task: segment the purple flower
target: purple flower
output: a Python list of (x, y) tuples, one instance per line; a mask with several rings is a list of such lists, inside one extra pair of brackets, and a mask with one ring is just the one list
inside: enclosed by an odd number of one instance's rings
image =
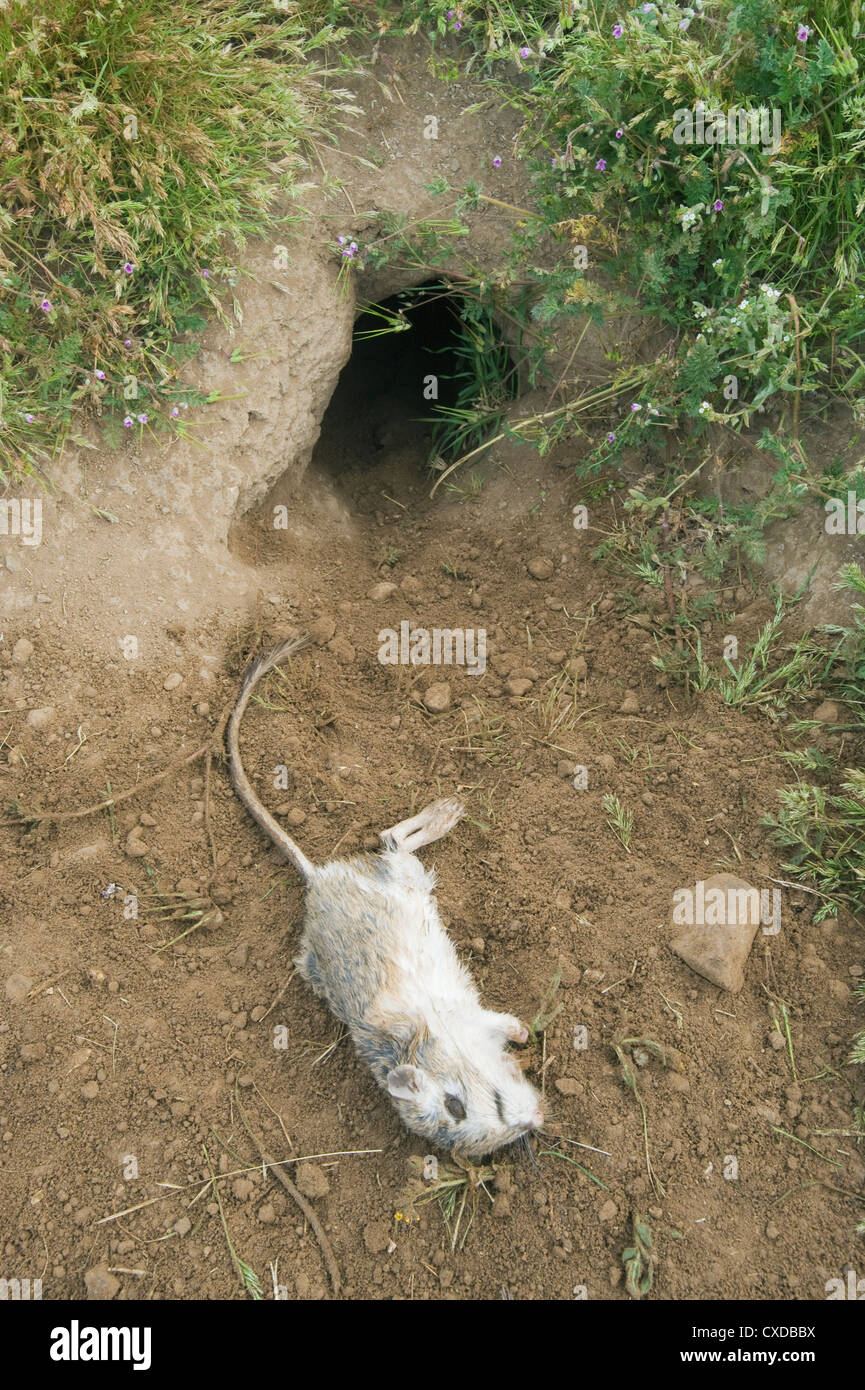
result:
[(637, 402), (632, 403), (630, 408), (632, 412), (639, 412), (642, 408), (641, 404)]
[(176, 407), (174, 407), (171, 412), (172, 418), (177, 418), (179, 415), (179, 409)]
[(602, 158), (596, 162), (595, 169), (602, 172), (606, 171), (606, 160)]
[(690, 18), (685, 18), (679, 22), (678, 27), (682, 30), (687, 30), (690, 24)]
[(615, 139), (619, 139), (623, 138), (623, 133), (624, 133), (622, 129), (617, 129), (615, 132)]
[(146, 424), (148, 419), (146, 413), (142, 413), (138, 415), (138, 422), (142, 424)]
[(496, 168), (500, 168), (502, 164), (502, 160), (500, 156), (495, 156), (492, 160), (492, 165)]
[(615, 433), (611, 432), (607, 434), (607, 440), (610, 444), (614, 443), (616, 438)]
[(32, 423), (36, 420), (33, 414), (29, 413), (25, 415), (25, 419), (27, 423)]
[(210, 269), (203, 269), (202, 274), (203, 278), (210, 278)]
[(462, 27), (462, 22), (457, 19), (454, 23), (454, 31), (459, 32)]
[(43, 312), (47, 314), (52, 311), (52, 305), (50, 301), (46, 298), (41, 302), (40, 307)]
[(123, 268), (125, 273), (128, 275), (133, 273), (135, 267), (133, 263), (128, 262), (125, 263)]
[(716, 212), (720, 212), (723, 208), (724, 204), (722, 199), (716, 199), (713, 204), (713, 210)]
[(124, 428), (131, 428), (134, 422), (131, 417), (128, 416), (124, 418), (123, 424)]
[(624, 26), (620, 23), (618, 23), (613, 26), (612, 33), (614, 38), (622, 38), (624, 31)]
[(528, 59), (531, 55), (531, 49), (527, 46), (523, 46), (520, 50), (520, 56), (524, 59)]
[(806, 25), (801, 25), (797, 32), (797, 40), (801, 42), (807, 42), (810, 36), (810, 30)]
[(106, 376), (105, 372), (100, 369), (96, 369), (94, 374), (98, 380), (105, 380)]

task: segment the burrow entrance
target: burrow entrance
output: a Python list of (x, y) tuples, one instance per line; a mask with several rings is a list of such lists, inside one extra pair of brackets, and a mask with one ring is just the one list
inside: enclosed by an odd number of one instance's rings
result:
[(363, 309), (355, 322), (352, 354), (342, 372), (326, 411), (312, 461), (314, 467), (333, 477), (388, 462), (426, 469), (436, 455), (448, 463), (492, 433), (508, 401), (516, 395), (518, 375), (509, 350), (489, 311), (448, 281), (429, 281), (402, 291)]

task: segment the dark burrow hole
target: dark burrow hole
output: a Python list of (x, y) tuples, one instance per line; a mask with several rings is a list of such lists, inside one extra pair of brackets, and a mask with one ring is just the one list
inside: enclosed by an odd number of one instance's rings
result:
[(322, 422), (321, 433), (313, 455), (313, 465), (334, 476), (386, 462), (401, 462), (422, 470), (451, 462), (478, 444), (495, 429), (509, 400), (517, 394), (517, 373), (507, 346), (488, 310), (447, 282), (431, 281), (400, 292), (364, 309), (356, 318), (352, 354), (342, 372)]

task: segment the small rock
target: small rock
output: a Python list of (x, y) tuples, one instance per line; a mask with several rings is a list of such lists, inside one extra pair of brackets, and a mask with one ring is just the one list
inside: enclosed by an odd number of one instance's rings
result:
[(582, 1083), (573, 1078), (567, 1077), (560, 1077), (555, 1080), (556, 1089), (562, 1094), (568, 1096), (577, 1096), (583, 1093), (584, 1087)]
[(179, 672), (174, 672), (169, 674), (163, 683), (163, 690), (169, 692), (179, 687), (183, 681), (183, 677)]
[(826, 700), (820, 704), (814, 712), (812, 718), (817, 721), (826, 724), (834, 724), (838, 722), (839, 714), (840, 713), (838, 704), (834, 701), (830, 700)]
[(493, 1205), (492, 1215), (497, 1218), (510, 1218), (512, 1214), (511, 1207), (511, 1198), (509, 1193), (503, 1192), (496, 1195)]
[(140, 827), (135, 826), (126, 839), (124, 847), (126, 853), (129, 857), (136, 858), (145, 856), (148, 852), (148, 848), (145, 842), (140, 838)]
[(324, 646), (334, 637), (336, 630), (336, 624), (334, 620), (326, 617), (320, 617), (311, 624), (308, 630), (310, 638), (319, 646)]
[(606, 1223), (615, 1219), (618, 1213), (618, 1209), (616, 1204), (612, 1199), (608, 1199), (602, 1206), (598, 1214), (600, 1222)]
[(505, 689), (508, 694), (513, 696), (520, 697), (524, 695), (531, 689), (532, 681), (526, 678), (514, 678), (506, 681), (505, 685)]
[(780, 1230), (775, 1223), (769, 1222), (765, 1229), (765, 1234), (768, 1240), (774, 1241), (778, 1239), (781, 1233)]
[(99, 1085), (95, 1080), (91, 1080), (84, 1085), (81, 1089), (81, 1094), (84, 1099), (88, 1100), (92, 1100), (98, 1097), (99, 1091)]
[(192, 1230), (192, 1222), (188, 1216), (183, 1216), (176, 1221), (172, 1229), (181, 1237), (185, 1236)]
[(576, 680), (586, 680), (588, 672), (585, 656), (579, 655), (567, 661), (565, 669), (572, 678)]
[(315, 1199), (325, 1196), (330, 1190), (330, 1184), (327, 1176), (321, 1167), (312, 1163), (302, 1163), (297, 1166), (297, 1170), (294, 1181), (299, 1191), (308, 1198)]
[(363, 1237), (366, 1248), (370, 1253), (377, 1254), (385, 1251), (390, 1241), (390, 1229), (387, 1223), (383, 1221), (369, 1223), (364, 1229)]
[(546, 581), (550, 579), (554, 572), (554, 566), (552, 561), (548, 557), (542, 556), (536, 556), (528, 561), (527, 568), (530, 575), (534, 578), (540, 581)]
[(273, 1224), (277, 1219), (277, 1215), (274, 1207), (271, 1203), (266, 1203), (258, 1210), (258, 1220), (264, 1224)]
[(671, 943), (671, 949), (696, 972), (720, 988), (737, 994), (744, 985), (744, 967), (760, 924), (760, 893), (743, 880), (729, 873), (719, 873), (705, 880), (703, 884), (703, 917), (711, 920), (688, 924)]
[(109, 1272), (106, 1264), (101, 1264), (85, 1272), (84, 1278), (88, 1299), (96, 1301), (106, 1301), (114, 1299), (121, 1287), (120, 1281)]
[(28, 662), (34, 651), (34, 645), (25, 637), (21, 637), (16, 642), (12, 648), (12, 660), (15, 664), (24, 665)]
[(348, 640), (341, 636), (336, 636), (327, 643), (327, 648), (336, 658), (339, 663), (343, 665), (348, 665), (354, 662), (356, 657), (356, 653), (354, 648)]
[(16, 972), (6, 978), (5, 989), (7, 998), (13, 1003), (20, 1003), (26, 998), (33, 986), (33, 980), (22, 973)]
[(633, 690), (627, 690), (623, 701), (619, 708), (619, 712), (627, 715), (639, 713), (640, 708), (638, 695)]
[(368, 598), (376, 602), (384, 601), (397, 591), (398, 585), (395, 583), (383, 581), (375, 585), (368, 593)]
[(665, 1071), (664, 1075), (669, 1089), (683, 1093), (688, 1093), (690, 1090), (690, 1083), (687, 1077), (673, 1071)]
[(785, 1046), (785, 1039), (783, 1034), (777, 1030), (773, 1030), (768, 1036), (768, 1041), (772, 1049), (776, 1051), (781, 1051)]
[(291, 826), (297, 827), (305, 823), (307, 818), (305, 812), (301, 809), (297, 807), (293, 807), (288, 811), (286, 819)]
[(249, 954), (249, 944), (245, 942), (241, 942), (228, 956), (228, 962), (232, 969), (241, 970), (246, 966)]
[(26, 722), (28, 726), (38, 731), (44, 731), (50, 728), (55, 720), (55, 707), (47, 706), (30, 710), (27, 716)]
[(428, 687), (423, 697), (423, 704), (430, 713), (444, 713), (451, 707), (451, 686), (446, 682), (436, 682)]
[(236, 1178), (232, 1184), (232, 1190), (235, 1197), (241, 1201), (246, 1201), (251, 1196), (255, 1189), (254, 1183), (247, 1178)]

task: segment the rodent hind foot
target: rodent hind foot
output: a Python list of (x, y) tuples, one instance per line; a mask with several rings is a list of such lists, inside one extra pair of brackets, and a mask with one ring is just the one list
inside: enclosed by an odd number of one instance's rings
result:
[(465, 816), (465, 807), (455, 798), (443, 798), (427, 806), (415, 815), (382, 832), (380, 837), (386, 848), (400, 850), (411, 853), (445, 836)]

